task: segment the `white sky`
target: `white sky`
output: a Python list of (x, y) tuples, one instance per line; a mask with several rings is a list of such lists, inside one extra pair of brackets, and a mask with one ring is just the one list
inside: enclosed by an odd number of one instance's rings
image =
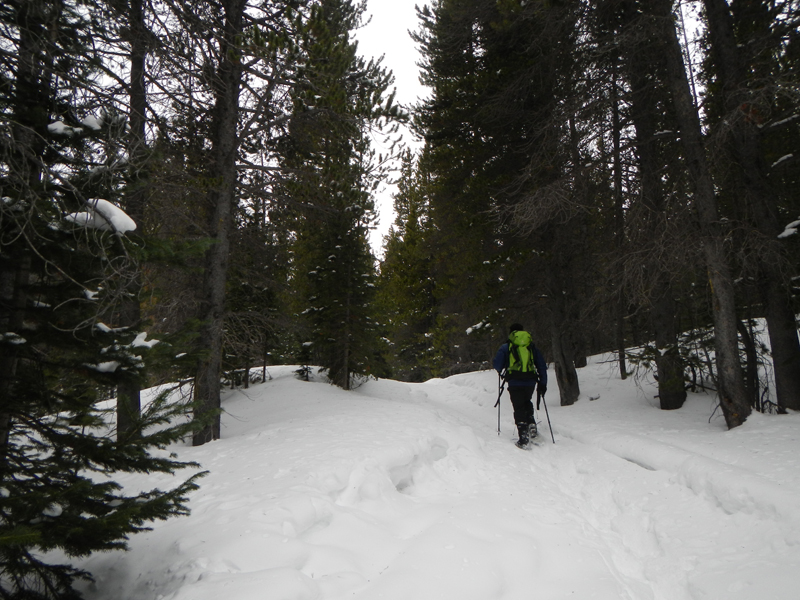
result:
[[(415, 4), (424, 5), (426, 0), (367, 0), (367, 16), (372, 15), (369, 25), (357, 32), (355, 36), (359, 44), (359, 53), (366, 57), (384, 57), (383, 65), (394, 73), (397, 92), (396, 101), (401, 105), (410, 106), (426, 95), (426, 89), (419, 83), (417, 62), (419, 61), (419, 54), (409, 32), (418, 29)], [(371, 241), (374, 250), (380, 253), (383, 237), (393, 223), (392, 194), (395, 190), (394, 186), (382, 185), (377, 194), (376, 203), (379, 219), (378, 227), (373, 233)], [(415, 147), (419, 145), (407, 131), (403, 137), (410, 146)]]
[(413, 104), (419, 97), (425, 94), (425, 88), (419, 84), (417, 63), (419, 56), (415, 45), (408, 32), (418, 29), (415, 4), (424, 5), (426, 0), (367, 0), (367, 15), (372, 17), (368, 26), (356, 32), (360, 53), (365, 56), (385, 56), (384, 65), (394, 72), (396, 81), (398, 101), (402, 104)]

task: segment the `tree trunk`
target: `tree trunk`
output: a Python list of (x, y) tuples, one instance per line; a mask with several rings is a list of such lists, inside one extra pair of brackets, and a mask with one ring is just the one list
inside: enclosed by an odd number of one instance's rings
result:
[(225, 295), (231, 231), (233, 227), (233, 213), (236, 201), (238, 137), (237, 132), (242, 69), (237, 41), (241, 35), (245, 0), (228, 0), (224, 3), (225, 21), (219, 52), (220, 59), (215, 81), (215, 107), (213, 113), (213, 132), (212, 161), (209, 179), (218, 183), (208, 191), (207, 202), (210, 216), (209, 233), (215, 242), (206, 253), (200, 312), (202, 324), (198, 339), (199, 348), (203, 354), (197, 367), (194, 390), (195, 416), (204, 426), (192, 437), (195, 446), (220, 438), (220, 385)]
[(617, 58), (615, 55), (612, 73), (612, 119), (614, 202), (615, 240), (616, 257), (619, 263), (619, 267), (617, 275), (617, 292), (615, 300), (615, 340), (617, 348), (620, 376), (622, 380), (627, 380), (626, 351), (624, 331), (625, 301), (623, 290), (624, 267), (622, 260), (625, 243), (625, 229), (622, 162), (621, 141), (621, 129), (619, 109), (619, 92), (617, 84)]
[[(570, 277), (567, 284), (568, 288), (567, 300), (565, 304), (566, 322), (572, 364), (576, 369), (586, 367), (588, 363), (587, 339), (583, 328), (579, 326), (580, 320), (580, 304), (582, 297), (574, 278)], [(589, 185), (585, 175), (580, 153), (580, 139), (575, 124), (575, 118), (571, 116), (568, 122), (570, 134), (570, 149), (574, 172), (574, 193), (588, 205), (593, 201), (589, 196)], [(583, 240), (589, 237), (588, 225), (582, 215), (572, 218), (573, 223), (571, 227), (576, 229), (577, 239)], [(575, 257), (577, 245), (572, 247), (570, 257)], [(559, 265), (558, 269), (564, 269)]]
[[(22, 327), (27, 299), (27, 288), (29, 279), (31, 260), (29, 253), (23, 252), (21, 256), (5, 256), (0, 259), (0, 333), (20, 333)], [(12, 417), (11, 401), (17, 371), (18, 359), (16, 355), (16, 345), (6, 343), (0, 356), (0, 415), (0, 460), (5, 456), (5, 450), (9, 440)]]
[(758, 411), (761, 411), (758, 369), (758, 357), (754, 337), (752, 334), (752, 327), (748, 328), (743, 321), (739, 320), (737, 324), (737, 328), (745, 349), (746, 364), (744, 369), (746, 390), (752, 406)]
[(738, 353), (737, 322), (733, 283), (724, 248), (724, 237), (720, 229), (715, 190), (707, 160), (698, 113), (693, 104), (672, 14), (670, 0), (659, 0), (656, 17), (663, 27), (666, 67), (687, 164), (694, 190), (694, 202), (698, 219), (711, 292), (720, 403), (728, 427), (732, 428), (742, 424), (751, 412), (745, 389)]
[(565, 335), (557, 316), (555, 314), (551, 327), (551, 339), (554, 367), (560, 395), (560, 402), (562, 406), (572, 405), (577, 401), (580, 395), (580, 387), (577, 372), (569, 348), (569, 343), (565, 343)]
[(577, 371), (575, 367), (575, 356), (568, 318), (565, 298), (566, 294), (562, 286), (561, 270), (558, 264), (560, 258), (554, 257), (551, 261), (549, 272), (549, 308), (551, 341), (553, 360), (557, 382), (560, 394), (560, 402), (562, 406), (571, 405), (577, 401), (580, 395), (580, 389)]
[(726, 113), (724, 127), (729, 127), (731, 139), (744, 193), (756, 228), (763, 235), (765, 247), (760, 256), (760, 287), (762, 291), (773, 361), (778, 406), (800, 411), (800, 344), (795, 317), (791, 302), (791, 282), (784, 278), (779, 265), (781, 260), (786, 261), (784, 249), (777, 237), (782, 230), (778, 218), (778, 208), (767, 177), (767, 166), (763, 158), (760, 129), (748, 110), (755, 103), (748, 85), (747, 71), (735, 38), (730, 10), (726, 0), (704, 0), (712, 49), (718, 63)]
[(345, 342), (342, 360), (343, 360), (342, 379), (340, 387), (345, 390), (350, 390), (351, 386), (351, 371), (350, 367), (351, 351), (351, 347), (353, 340), (350, 329), (351, 327), (351, 302), (352, 296), (350, 286), (353, 282), (352, 271), (352, 264), (348, 268), (348, 290), (346, 296), (346, 304), (345, 319), (343, 337)]
[(624, 327), (624, 320), (625, 316), (624, 309), (624, 299), (618, 297), (615, 303), (616, 312), (615, 319), (615, 341), (617, 349), (618, 365), (621, 379), (626, 380), (628, 376), (626, 361), (626, 349)]
[[(8, 173), (4, 174), (7, 195), (14, 195), (34, 210), (42, 175), (41, 158), (44, 152), (51, 96), (51, 64), (53, 57), (46, 41), (50, 38), (49, 25), (56, 22), (63, 7), (61, 3), (38, 0), (31, 0), (18, 6), (19, 38), (17, 49), (17, 68), (13, 85), (13, 144), (9, 152)], [(18, 243), (5, 249), (0, 256), (0, 333), (21, 333), (27, 304), (32, 260), (31, 251), (17, 230)], [(13, 391), (19, 359), (14, 344), (6, 344), (0, 357), (0, 460), (5, 456), (13, 419)], [(24, 229), (26, 218), (3, 225)]]
[(659, 279), (661, 285), (657, 285), (653, 292), (651, 316), (655, 334), (656, 350), (656, 362), (658, 378), (658, 388), (661, 410), (674, 410), (682, 407), (687, 397), (685, 385), (684, 366), (680, 353), (678, 342), (678, 332), (676, 328), (676, 306), (673, 296), (671, 287), (661, 275)]
[(776, 276), (772, 276), (762, 289), (764, 294), (765, 312), (768, 329), (775, 379), (777, 403), (781, 410), (800, 410), (800, 344), (798, 340), (797, 324), (788, 291)]
[[(659, 245), (673, 243), (659, 235), (667, 221), (667, 208), (661, 183), (661, 171), (664, 166), (657, 150), (655, 137), (659, 108), (656, 88), (648, 69), (660, 64), (658, 59), (637, 44), (626, 48), (626, 68), (632, 89), (629, 97), (631, 118), (636, 131), (636, 148), (639, 161), (641, 196), (638, 212), (642, 215), (641, 229), (648, 241)], [(656, 364), (659, 398), (662, 410), (679, 409), (685, 403), (684, 367), (679, 348), (679, 328), (673, 290), (667, 266), (653, 259), (645, 266), (655, 274), (648, 293), (650, 320), (656, 343)], [(633, 36), (634, 40), (642, 42), (641, 37)], [(656, 257), (664, 252), (652, 252)], [(635, 11), (631, 9), (630, 14), (635, 15)]]
[[(127, 236), (136, 242), (142, 240), (146, 195), (146, 142), (145, 133), (147, 100), (145, 81), (145, 65), (147, 50), (147, 33), (144, 20), (143, 0), (130, 0), (128, 16), (130, 43), (129, 124), (128, 149), (129, 171), (125, 200), (125, 211), (137, 224), (137, 230)], [(117, 392), (117, 439), (134, 432), (141, 410), (141, 381), (137, 378), (130, 378), (119, 386)], [(141, 287), (141, 274), (136, 272), (127, 286), (128, 292), (122, 302), (120, 313), (120, 325), (135, 328), (141, 324), (141, 309), (139, 298)]]

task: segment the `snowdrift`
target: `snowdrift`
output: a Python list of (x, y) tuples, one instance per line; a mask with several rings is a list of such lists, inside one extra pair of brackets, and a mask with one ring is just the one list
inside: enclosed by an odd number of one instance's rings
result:
[[(646, 600), (796, 598), (800, 575), (800, 526), (791, 501), (800, 495), (800, 417), (754, 415), (743, 427), (727, 432), (710, 396), (692, 395), (683, 409), (666, 413), (658, 409), (652, 385), (622, 381), (598, 358), (579, 373), (586, 396), (572, 407), (559, 407), (554, 393), (547, 404), (556, 441), (553, 445), (543, 410), (539, 415), (541, 443), (527, 452), (516, 448), (510, 401), (503, 395), (500, 435), (497, 431), (497, 375), (493, 372), (473, 373), (417, 384), (373, 380), (348, 393), (320, 381), (303, 382), (293, 378), (293, 367), (269, 368), (273, 379), (262, 385), (226, 393), (222, 440), (204, 446), (175, 448), (181, 459), (194, 460), (210, 471), (191, 501), (192, 516), (155, 524), (154, 530), (131, 538), (129, 552), (94, 555), (79, 565), (93, 572), (97, 581), (82, 590), (88, 599), (235, 600), (390, 599), (514, 600), (575, 598)], [(134, 476), (120, 483), (138, 485)]]

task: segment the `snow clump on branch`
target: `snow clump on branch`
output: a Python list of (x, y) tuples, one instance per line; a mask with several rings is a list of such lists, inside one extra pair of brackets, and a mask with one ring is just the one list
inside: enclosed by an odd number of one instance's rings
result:
[(80, 226), (108, 231), (112, 231), (122, 234), (136, 229), (137, 225), (124, 211), (107, 200), (101, 199), (91, 199), (86, 202), (90, 209), (86, 212), (72, 213), (66, 216), (66, 220)]

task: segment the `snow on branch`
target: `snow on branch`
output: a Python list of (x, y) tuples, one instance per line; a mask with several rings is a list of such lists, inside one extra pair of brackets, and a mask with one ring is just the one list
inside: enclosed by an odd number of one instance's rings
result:
[(797, 229), (800, 228), (800, 220), (797, 220), (787, 225), (782, 233), (778, 235), (778, 238), (781, 239), (787, 238), (793, 235), (797, 234)]
[(57, 121), (48, 125), (47, 128), (50, 133), (54, 135), (60, 135), (68, 137), (81, 134), (84, 130), (79, 127), (73, 127), (66, 124), (62, 121)]
[(86, 212), (72, 213), (66, 216), (66, 220), (80, 226), (108, 231), (113, 231), (120, 234), (135, 230), (137, 226), (135, 222), (121, 209), (105, 199), (91, 199), (86, 202), (90, 210)]
[(794, 154), (787, 154), (782, 157), (773, 163), (770, 167), (770, 169), (772, 169), (794, 158)]
[(491, 323), (487, 322), (484, 320), (477, 324), (469, 327), (466, 329), (465, 334), (469, 335), (483, 328), (487, 328), (491, 326)]
[(151, 348), (161, 341), (154, 339), (150, 340), (146, 340), (148, 333), (144, 332), (139, 333), (131, 344), (131, 347), (144, 347)]

